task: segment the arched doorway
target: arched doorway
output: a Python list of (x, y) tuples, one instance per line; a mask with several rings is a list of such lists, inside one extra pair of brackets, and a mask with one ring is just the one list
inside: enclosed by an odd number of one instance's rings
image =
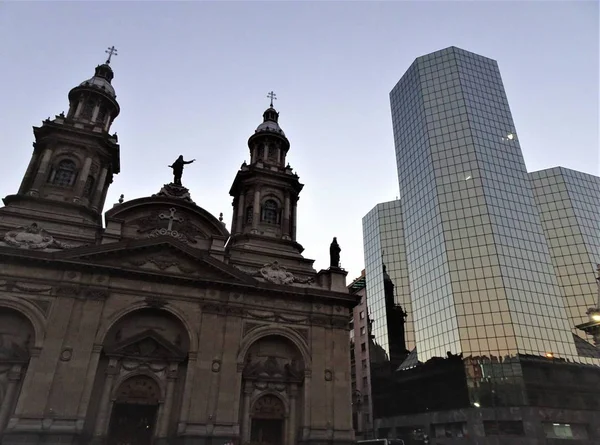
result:
[(251, 442), (256, 443), (274, 445), (281, 445), (285, 442), (284, 433), (285, 408), (280, 398), (273, 395), (264, 395), (257, 400), (254, 405), (252, 411), (251, 434)]
[(22, 379), (26, 372), (30, 357), (30, 350), (34, 344), (34, 328), (28, 319), (19, 311), (7, 308), (0, 307), (0, 437), (8, 421), (15, 408), (21, 387)]
[(160, 389), (154, 379), (144, 375), (138, 375), (127, 380), (119, 387), (112, 414), (109, 428), (108, 443), (112, 445), (150, 445), (156, 424), (156, 420), (160, 397)]
[(163, 440), (176, 433), (176, 417), (172, 414), (180, 410), (187, 366), (187, 356), (190, 342), (188, 333), (184, 325), (168, 311), (152, 308), (144, 308), (128, 314), (113, 325), (104, 338), (96, 378), (96, 384), (91, 398), (97, 402), (88, 412), (86, 427), (92, 429), (95, 442), (105, 443), (108, 437), (110, 444), (144, 445)]
[(242, 404), (241, 411), (242, 443), (278, 445), (295, 445), (297, 432), (302, 425), (302, 407), (304, 403), (301, 389), (304, 383), (305, 365), (301, 351), (286, 337), (279, 335), (267, 335), (256, 340), (250, 345), (245, 353), (245, 361), (242, 371)]

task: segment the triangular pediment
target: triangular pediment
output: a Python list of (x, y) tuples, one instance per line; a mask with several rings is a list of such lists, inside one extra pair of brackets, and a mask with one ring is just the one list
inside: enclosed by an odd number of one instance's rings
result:
[(253, 278), (237, 269), (210, 256), (208, 252), (190, 248), (174, 240), (165, 237), (148, 240), (138, 240), (72, 249), (57, 253), (56, 258), (105, 267), (151, 274), (179, 276), (195, 279), (227, 283), (227, 282), (252, 284), (256, 282)]
[(186, 355), (185, 352), (167, 340), (155, 331), (150, 329), (133, 336), (123, 341), (107, 347), (105, 352), (110, 356), (118, 356), (134, 358), (155, 359), (184, 359)]

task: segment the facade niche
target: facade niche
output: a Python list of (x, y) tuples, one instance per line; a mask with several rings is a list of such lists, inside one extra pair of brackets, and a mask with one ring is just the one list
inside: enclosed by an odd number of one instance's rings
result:
[(95, 182), (95, 180), (93, 176), (89, 175), (86, 181), (83, 191), (83, 196), (89, 198), (92, 194)]

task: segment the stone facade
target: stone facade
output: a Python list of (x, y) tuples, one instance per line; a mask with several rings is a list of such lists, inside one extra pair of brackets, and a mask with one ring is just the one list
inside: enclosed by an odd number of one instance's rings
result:
[[(35, 151), (19, 192), (7, 198), (0, 212), (0, 444), (226, 444), (269, 443), (274, 445), (352, 443), (348, 315), (356, 300), (345, 287), (346, 272), (336, 267), (316, 272), (295, 239), (296, 203), (301, 186), (280, 151), (269, 152), (269, 142), (277, 134), (277, 147), (289, 148), (289, 143), (278, 126), (276, 112), (271, 107), (249, 143), (255, 164), (243, 165), (231, 191), (238, 209), (234, 215), (235, 238), (230, 236), (223, 223), (193, 202), (187, 189), (167, 184), (156, 195), (119, 203), (105, 214), (106, 227), (102, 226), (100, 217), (111, 176), (118, 173), (118, 144), (107, 132), (118, 110), (111, 83), (113, 73), (108, 63), (97, 68), (95, 76), (70, 92), (71, 107), (67, 116), (58, 116), (36, 130), (36, 144), (46, 151)], [(248, 216), (243, 201), (252, 198), (256, 204)], [(266, 162), (258, 163), (258, 149), (263, 149)]]

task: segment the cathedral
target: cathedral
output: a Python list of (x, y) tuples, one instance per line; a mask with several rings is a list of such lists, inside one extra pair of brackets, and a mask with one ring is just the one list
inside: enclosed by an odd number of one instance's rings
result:
[(250, 163), (243, 162), (230, 188), (234, 212), (229, 232), (224, 223), (194, 202), (193, 195), (181, 182), (185, 161), (181, 156), (173, 165), (174, 183), (157, 186), (155, 195), (119, 202), (105, 212), (106, 196), (115, 175), (120, 173), (120, 149), (116, 135), (109, 132), (119, 113), (110, 59), (95, 68), (95, 74), (68, 92), (69, 110), (34, 127), (34, 150), (18, 191), (5, 197), (0, 212), (0, 444), (239, 445), (349, 444), (353, 441), (348, 330), (349, 311), (358, 301), (346, 290), (346, 272), (339, 267), (339, 247), (332, 243), (330, 268), (316, 272), (296, 238), (297, 204), (303, 185), (286, 160), (291, 144), (278, 123), (279, 115), (272, 105), (263, 113), (263, 120), (249, 137)]

